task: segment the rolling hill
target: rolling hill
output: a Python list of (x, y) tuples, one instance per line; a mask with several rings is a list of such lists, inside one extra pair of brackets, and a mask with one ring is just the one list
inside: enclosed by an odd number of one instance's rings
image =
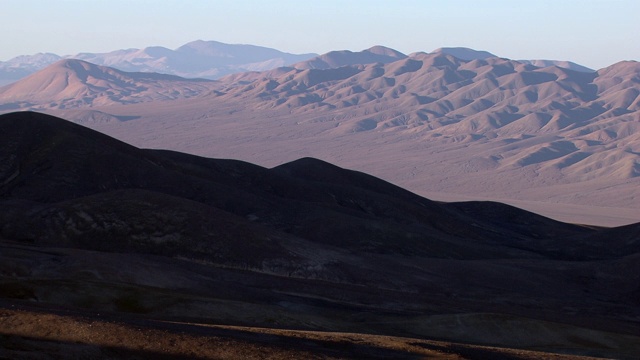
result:
[(107, 106), (118, 104), (171, 100), (201, 96), (211, 91), (216, 85), (215, 81), (200, 79), (186, 79), (175, 76), (153, 73), (128, 73), (79, 60), (60, 60), (54, 64), (13, 84), (0, 88), (0, 95), (2, 102), (0, 108), (5, 109), (32, 107), (64, 109), (69, 108)]
[[(379, 334), (588, 355), (631, 357), (638, 350), (638, 273), (638, 224), (612, 229), (602, 229), (561, 223), (509, 206), (492, 202), (444, 203), (431, 201), (369, 175), (307, 157), (269, 169), (240, 161), (205, 158), (171, 151), (140, 149), (64, 120), (30, 111), (0, 115), (0, 296), (19, 308), (33, 304), (47, 306), (119, 316), (121, 324), (146, 320), (236, 325)], [(20, 328), (12, 323), (2, 331)]]

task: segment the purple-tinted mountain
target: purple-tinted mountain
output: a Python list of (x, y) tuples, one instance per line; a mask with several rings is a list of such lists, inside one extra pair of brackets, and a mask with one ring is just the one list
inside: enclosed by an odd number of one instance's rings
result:
[(466, 61), (475, 60), (483, 60), (488, 58), (497, 57), (497, 56), (489, 52), (485, 51), (480, 51), (468, 48), (462, 47), (445, 47), (441, 48), (438, 48), (431, 53), (440, 53), (453, 56), (461, 60), (468, 60)]
[(2, 102), (0, 109), (8, 109), (38, 106), (44, 102), (48, 103), (50, 107), (61, 109), (70, 108), (104, 106), (105, 105), (174, 100), (180, 98), (187, 98), (205, 95), (216, 86), (216, 82), (212, 80), (198, 79), (186, 79), (171, 75), (152, 73), (134, 73), (120, 71), (109, 67), (99, 66), (82, 60), (66, 59), (58, 62), (19, 81), (0, 88), (0, 95)]
[(127, 49), (117, 50), (106, 53), (79, 53), (75, 55), (59, 56), (52, 53), (20, 56), (0, 63), (0, 86), (13, 82), (42, 69), (62, 59), (80, 59), (97, 65), (108, 66), (122, 71), (133, 72), (154, 72), (190, 78), (200, 78), (215, 79), (231, 73), (247, 71), (262, 71), (299, 62), (311, 58), (317, 54), (292, 54), (261, 46), (237, 44), (227, 44), (219, 42), (198, 40), (186, 44), (174, 50), (158, 46), (154, 46), (141, 49)]
[(337, 51), (333, 51), (293, 65), (297, 69), (328, 69), (337, 68), (345, 66), (361, 65), (379, 63), (385, 64), (406, 58), (407, 56), (395, 50), (381, 46), (376, 46), (359, 52), (354, 52), (347, 50)]
[(16, 81), (27, 76), (52, 64), (57, 61), (63, 59), (60, 56), (49, 53), (41, 53), (33, 55), (24, 55), (16, 57), (5, 62), (0, 62), (0, 86), (2, 86)]
[[(484, 60), (488, 58), (499, 57), (486, 51), (479, 51), (462, 47), (445, 47), (434, 50), (433, 53), (440, 53), (450, 55), (462, 60)], [(534, 66), (543, 68), (553, 66), (581, 72), (594, 72), (594, 70), (570, 61), (548, 60), (537, 59), (535, 60), (518, 60), (518, 62), (534, 65)]]
[(527, 64), (531, 64), (538, 67), (543, 67), (556, 66), (567, 69), (582, 72), (594, 72), (595, 70), (570, 61), (548, 60), (544, 60), (540, 59), (538, 60), (517, 60), (520, 62)]
[(79, 54), (72, 57), (100, 65), (108, 66), (127, 71), (137, 71), (165, 73), (183, 77), (215, 79), (231, 73), (247, 71), (263, 71), (298, 62), (310, 58), (316, 54), (304, 54), (298, 55), (286, 53), (270, 48), (251, 45), (227, 44), (214, 41), (206, 41), (198, 40), (184, 45), (174, 50), (161, 47), (151, 47), (140, 50), (136, 49), (124, 50), (101, 54)]

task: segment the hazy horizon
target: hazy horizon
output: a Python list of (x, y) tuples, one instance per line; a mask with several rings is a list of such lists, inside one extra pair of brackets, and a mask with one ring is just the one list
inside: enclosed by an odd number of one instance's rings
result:
[(467, 47), (491, 52), (499, 56), (514, 59), (543, 59), (572, 61), (597, 70), (620, 61), (640, 59), (640, 47), (634, 39), (640, 28), (635, 16), (640, 10), (640, 3), (628, 0), (606, 1), (541, 1), (515, 4), (507, 1), (495, 1), (479, 6), (478, 2), (464, 1), (441, 2), (406, 0), (390, 3), (379, 1), (341, 3), (334, 0), (300, 6), (297, 2), (286, 0), (267, 3), (246, 1), (228, 2), (168, 1), (159, 6), (148, 0), (128, 2), (122, 0), (88, 2), (76, 0), (58, 1), (55, 7), (42, 0), (28, 1), (7, 0), (0, 16), (7, 32), (20, 35), (5, 39), (5, 44), (0, 50), (0, 61), (6, 61), (16, 56), (50, 52), (60, 55), (71, 55), (81, 52), (107, 52), (120, 49), (160, 46), (174, 49), (193, 40), (213, 40), (231, 44), (248, 44), (269, 47), (291, 53), (324, 53), (334, 50), (358, 51), (376, 45), (384, 45), (407, 54), (420, 51), (432, 51), (441, 47)]

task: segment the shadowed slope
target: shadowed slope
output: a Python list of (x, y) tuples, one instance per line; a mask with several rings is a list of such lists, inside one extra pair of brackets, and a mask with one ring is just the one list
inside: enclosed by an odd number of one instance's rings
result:
[[(29, 112), (0, 115), (0, 296), (95, 310), (142, 314), (152, 317), (257, 326), (272, 326), (444, 338), (478, 343), (590, 354), (628, 354), (636, 343), (637, 324), (637, 244), (626, 241), (635, 237), (636, 227), (602, 230), (560, 223), (534, 214), (493, 203), (444, 204), (430, 201), (364, 173), (346, 170), (319, 160), (305, 158), (271, 169), (239, 161), (210, 159), (169, 151), (139, 149), (64, 120)], [(517, 340), (502, 331), (505, 325), (519, 329)], [(610, 230), (626, 244), (606, 240)], [(461, 324), (465, 331), (451, 331), (451, 323)]]
[[(483, 243), (520, 247), (510, 235), (496, 236), (493, 227), (479, 228), (456, 212), (364, 174), (344, 170), (318, 160), (304, 159), (269, 170), (240, 162), (206, 159), (170, 152), (141, 150), (65, 121), (32, 113), (22, 114), (5, 115), (0, 127), (6, 139), (7, 148), (16, 150), (5, 153), (2, 194), (6, 198), (34, 201), (42, 203), (83, 202), (80, 198), (90, 195), (101, 197), (114, 190), (138, 191), (153, 191), (161, 200), (166, 195), (214, 207), (259, 224), (318, 242), (383, 252), (393, 249), (409, 254), (428, 253), (432, 256), (497, 257), (494, 248), (476, 248)], [(568, 227), (570, 233), (581, 233), (583, 228)], [(137, 196), (150, 200), (153, 196), (141, 192)], [(411, 246), (406, 247), (398, 242), (398, 236)], [(464, 245), (473, 238), (479, 243)], [(473, 252), (463, 250), (464, 246), (473, 247)], [(77, 236), (87, 236), (82, 231)], [(445, 253), (434, 252), (434, 248)]]

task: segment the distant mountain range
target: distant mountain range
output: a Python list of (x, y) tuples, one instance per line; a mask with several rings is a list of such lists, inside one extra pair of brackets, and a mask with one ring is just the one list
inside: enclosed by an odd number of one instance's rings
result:
[(72, 59), (63, 60), (10, 85), (0, 88), (0, 111), (29, 110), (44, 111), (86, 124), (140, 147), (167, 148), (203, 155), (239, 158), (274, 167), (304, 153), (381, 176), (418, 193), (558, 203), (591, 207), (595, 204), (608, 208), (584, 220), (571, 217), (565, 219), (597, 224), (619, 224), (639, 220), (640, 176), (640, 64), (632, 61), (621, 62), (594, 72), (578, 71), (556, 64), (523, 62), (491, 56), (485, 52), (462, 48), (445, 48), (429, 53), (403, 54), (379, 45), (359, 52), (335, 51), (267, 71), (252, 71), (230, 74), (215, 81), (186, 79), (150, 73), (129, 73)]
[[(129, 49), (117, 50), (106, 53), (82, 53), (62, 56), (49, 53), (30, 55), (22, 55), (0, 63), (0, 86), (16, 81), (63, 59), (77, 59), (130, 72), (154, 72), (192, 78), (217, 79), (228, 74), (249, 71), (263, 71), (298, 63), (298, 68), (311, 68), (322, 69), (362, 63), (380, 62), (385, 63), (392, 59), (400, 59), (407, 56), (397, 51), (380, 45), (361, 52), (335, 51), (319, 56), (315, 54), (292, 54), (261, 46), (238, 44), (227, 44), (219, 42), (198, 40), (186, 44), (174, 50), (158, 46), (153, 46), (142, 49)], [(434, 51), (449, 54), (464, 60), (483, 59), (497, 56), (485, 51), (478, 51), (466, 48), (441, 48)], [(589, 72), (593, 70), (568, 61), (542, 60), (521, 60), (538, 66), (548, 66), (555, 65), (573, 70)]]
[(377, 46), (358, 52), (354, 52), (346, 50), (330, 52), (293, 65), (296, 69), (329, 69), (362, 64), (381, 63), (387, 63), (406, 58), (408, 56), (395, 50), (381, 46)]
[(640, 223), (609, 230), (561, 223), (496, 202), (439, 203), (423, 198), (365, 173), (344, 169), (318, 159), (303, 158), (269, 169), (241, 161), (206, 158), (165, 150), (139, 149), (71, 122), (31, 111), (0, 115), (0, 305), (31, 306), (41, 312), (48, 306), (56, 306), (57, 312), (81, 310), (122, 318), (168, 320), (175, 323), (240, 324), (247, 326), (368, 333), (530, 349), (627, 359), (640, 351), (640, 287)]
[(54, 54), (23, 55), (0, 63), (0, 85), (15, 81), (56, 62), (63, 59), (78, 59), (128, 72), (154, 72), (190, 78), (198, 78), (215, 79), (231, 73), (246, 71), (261, 71), (302, 61), (318, 54), (292, 54), (265, 47), (251, 45), (229, 44), (213, 41), (206, 41), (198, 40), (186, 44), (174, 50), (158, 46), (136, 49), (117, 50), (106, 53), (81, 53), (74, 55), (61, 56)]
[[(453, 48), (449, 47), (435, 49), (434, 53), (441, 53), (451, 55), (462, 60), (482, 60), (498, 56), (495, 55), (486, 51), (479, 51), (462, 47), (457, 47)], [(545, 67), (556, 66), (567, 69), (582, 72), (594, 72), (595, 70), (570, 61), (546, 60), (516, 60), (519, 62), (527, 64), (531, 64), (538, 67)]]

